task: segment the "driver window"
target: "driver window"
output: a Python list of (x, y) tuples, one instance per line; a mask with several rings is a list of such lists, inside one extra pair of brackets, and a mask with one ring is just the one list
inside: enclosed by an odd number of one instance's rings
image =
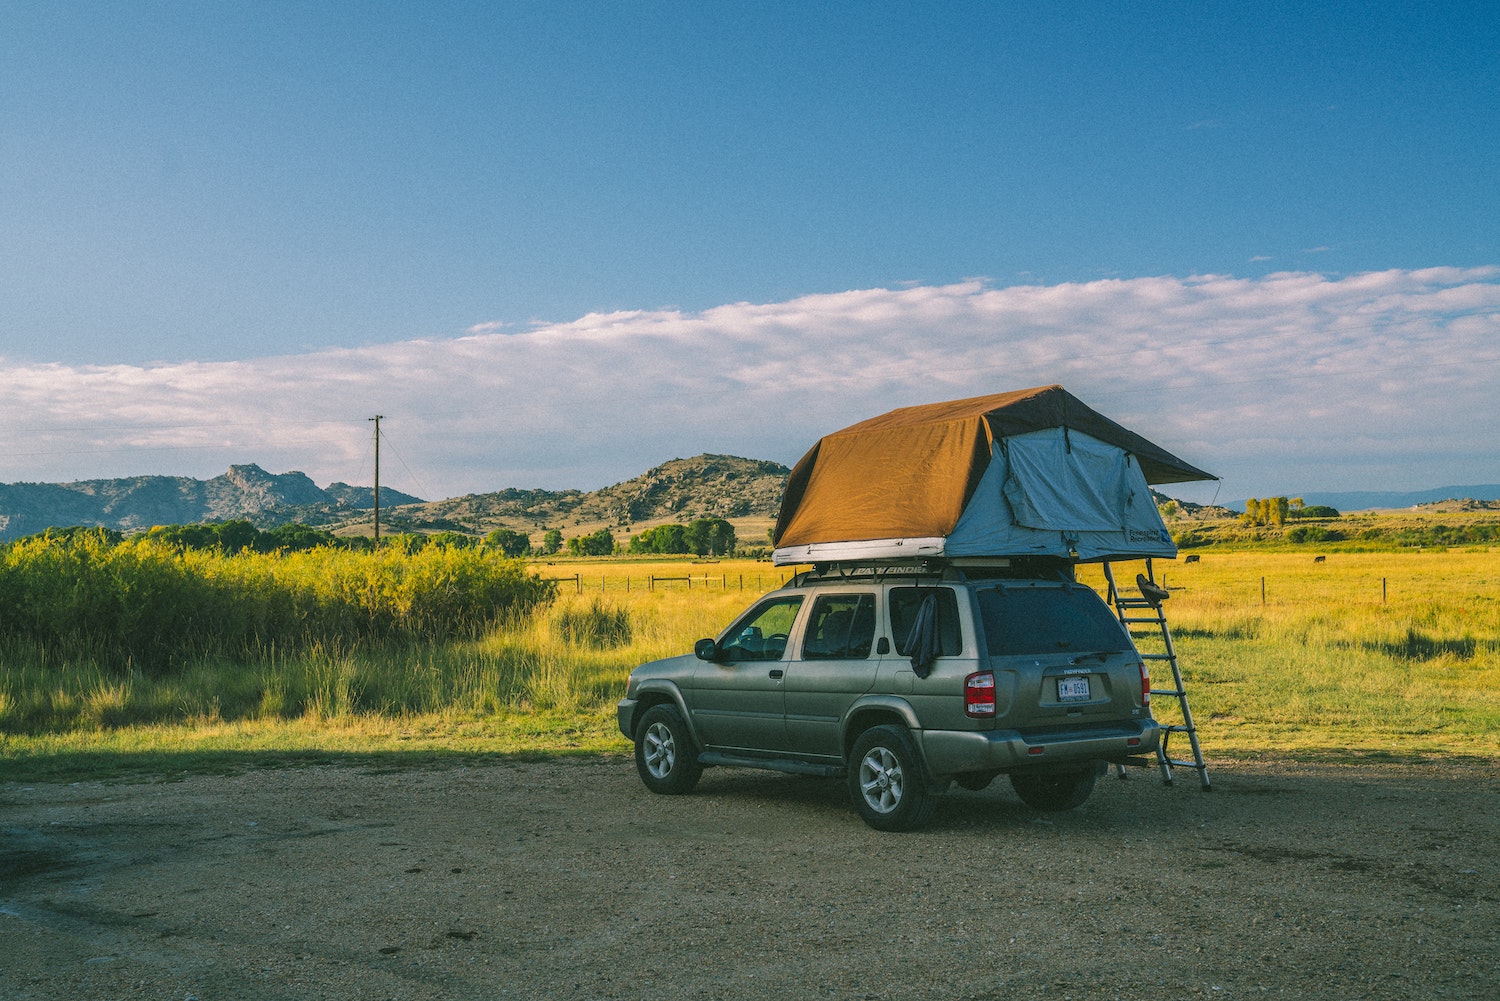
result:
[(729, 661), (764, 660), (779, 660), (783, 658), (789, 634), (803, 599), (798, 595), (775, 599), (753, 610), (731, 628), (721, 646)]

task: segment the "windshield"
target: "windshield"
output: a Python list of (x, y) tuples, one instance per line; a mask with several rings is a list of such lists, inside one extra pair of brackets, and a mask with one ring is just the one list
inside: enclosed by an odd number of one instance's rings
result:
[(1131, 645), (1120, 623), (1098, 596), (1090, 588), (1074, 585), (1029, 584), (980, 590), (977, 595), (988, 651), (992, 655), (1029, 655), (1064, 652), (1081, 653), (1115, 652), (1129, 650)]

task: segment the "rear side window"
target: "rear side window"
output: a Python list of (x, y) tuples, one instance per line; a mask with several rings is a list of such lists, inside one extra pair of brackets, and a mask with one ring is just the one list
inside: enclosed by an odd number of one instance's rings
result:
[(977, 596), (988, 652), (992, 655), (1032, 655), (1064, 652), (1081, 653), (1116, 652), (1130, 650), (1130, 643), (1119, 621), (1091, 589), (1080, 586), (1018, 586), (979, 590)]
[(888, 600), (892, 639), (900, 656), (910, 656), (912, 652), (909, 645), (913, 625), (924, 600), (932, 597), (936, 602), (936, 635), (939, 641), (939, 656), (956, 656), (962, 653), (962, 643), (955, 591), (946, 587), (894, 587), (888, 593)]

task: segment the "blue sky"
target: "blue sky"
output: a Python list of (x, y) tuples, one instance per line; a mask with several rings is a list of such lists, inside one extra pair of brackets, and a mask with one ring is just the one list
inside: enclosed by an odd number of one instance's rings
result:
[(1221, 497), (1500, 481), (1500, 15), (1492, 4), (384, 4), (0, 3), (0, 385), (0, 482), (161, 473), (210, 476), (236, 461), (306, 471), (318, 481), (369, 479), (368, 415), (385, 413), (393, 485), (427, 497), (520, 486), (597, 488), (672, 457), (712, 450), (792, 462), (819, 435), (898, 405), (1054, 383), (1224, 478)]

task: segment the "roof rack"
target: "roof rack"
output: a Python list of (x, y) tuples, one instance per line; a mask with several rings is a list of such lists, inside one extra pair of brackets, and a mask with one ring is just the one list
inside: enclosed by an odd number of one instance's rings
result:
[(995, 579), (1074, 579), (1072, 561), (1048, 556), (972, 556), (960, 557), (879, 558), (842, 561), (821, 561), (812, 564), (810, 569), (794, 576), (787, 586), (803, 586), (808, 583), (832, 580), (866, 580), (878, 582), (888, 578), (921, 577), (960, 581)]

